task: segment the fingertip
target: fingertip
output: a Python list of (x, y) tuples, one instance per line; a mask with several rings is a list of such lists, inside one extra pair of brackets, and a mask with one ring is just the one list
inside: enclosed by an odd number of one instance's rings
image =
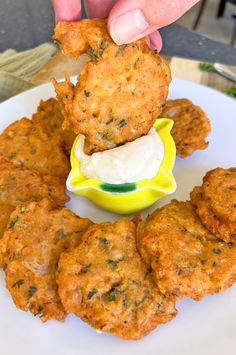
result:
[(147, 36), (147, 41), (148, 45), (151, 50), (156, 51), (159, 53), (161, 51), (163, 44), (162, 38), (160, 32), (158, 31), (154, 31), (154, 32)]
[(60, 21), (77, 21), (81, 19), (81, 15), (82, 11), (81, 2), (80, 0), (69, 0), (71, 1), (65, 0), (54, 0), (52, 1), (55, 13), (55, 20), (56, 24)]

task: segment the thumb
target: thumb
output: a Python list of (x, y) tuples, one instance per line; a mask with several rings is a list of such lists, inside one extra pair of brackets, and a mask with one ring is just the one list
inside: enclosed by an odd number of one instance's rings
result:
[(149, 35), (157, 29), (165, 26), (175, 21), (183, 15), (188, 10), (200, 0), (125, 0), (118, 0), (110, 12), (108, 19), (108, 28), (111, 36), (116, 43), (119, 44), (129, 43), (142, 37)]

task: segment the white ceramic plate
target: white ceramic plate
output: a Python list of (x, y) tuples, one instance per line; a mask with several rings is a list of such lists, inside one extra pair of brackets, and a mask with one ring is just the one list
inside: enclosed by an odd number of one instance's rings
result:
[[(3, 272), (0, 276), (0, 354), (5, 355), (55, 355), (139, 355), (143, 354), (152, 355), (236, 355), (236, 286), (221, 294), (214, 296), (207, 296), (201, 303), (186, 299), (178, 304), (179, 315), (170, 323), (159, 327), (143, 340), (137, 341), (125, 341), (108, 334), (97, 334), (95, 330), (72, 315), (68, 316), (64, 324), (54, 321), (43, 324), (31, 315), (16, 309), (5, 287)], [(170, 197), (163, 199), (150, 209), (143, 212), (144, 216), (157, 207), (167, 203), (172, 198), (183, 200), (188, 199), (189, 193), (195, 185), (199, 184), (206, 171), (218, 166), (225, 167), (236, 166), (236, 101), (211, 89), (189, 82), (174, 78), (170, 92), (170, 98), (179, 98), (186, 97), (198, 104), (206, 111), (211, 119), (213, 133), (210, 137), (210, 144), (208, 150), (195, 152), (193, 156), (183, 160), (177, 158), (174, 172), (177, 183), (177, 192)], [(0, 132), (9, 124), (19, 118), (25, 116), (30, 117), (35, 110), (41, 99), (46, 99), (55, 95), (51, 84), (45, 84), (17, 96), (5, 102), (0, 105)], [(82, 197), (73, 196), (68, 207), (80, 215), (88, 217), (97, 222), (117, 219), (116, 215), (103, 211)]]

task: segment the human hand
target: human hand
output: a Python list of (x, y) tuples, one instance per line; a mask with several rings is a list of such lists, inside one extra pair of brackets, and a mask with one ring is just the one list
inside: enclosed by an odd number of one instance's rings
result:
[[(87, 13), (90, 18), (108, 18), (108, 29), (111, 36), (118, 45), (129, 43), (142, 37), (147, 36), (148, 45), (151, 49), (160, 51), (162, 47), (162, 41), (160, 33), (156, 30), (174, 22), (200, 0), (113, 0), (85, 0), (85, 8)], [(70, 21), (80, 20), (81, 16), (81, 0), (52, 0), (55, 11), (56, 22), (61, 20)]]

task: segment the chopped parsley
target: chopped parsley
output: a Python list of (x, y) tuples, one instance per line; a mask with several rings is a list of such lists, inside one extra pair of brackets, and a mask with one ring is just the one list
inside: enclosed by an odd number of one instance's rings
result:
[(118, 265), (118, 261), (112, 260), (113, 259), (109, 259), (106, 261), (108, 265), (110, 265), (113, 270), (116, 269), (117, 265)]
[(102, 246), (104, 249), (108, 249), (109, 243), (109, 241), (105, 238), (100, 238), (100, 242)]
[(19, 280), (12, 284), (12, 288), (20, 288), (20, 285), (21, 287), (24, 283), (24, 280), (23, 279), (19, 279)]
[(86, 264), (88, 265), (84, 265), (81, 269), (82, 274), (83, 273), (87, 273), (91, 266), (91, 264)]
[(13, 229), (15, 225), (19, 219), (18, 215), (16, 218), (14, 218), (11, 220), (9, 225), (9, 229)]
[(88, 291), (87, 299), (89, 300), (98, 292), (96, 291), (98, 290), (95, 289), (91, 290), (89, 293)]
[(122, 44), (124, 45), (120, 45), (117, 50), (115, 55), (116, 57), (119, 56), (123, 56), (124, 54), (124, 52), (127, 46), (127, 44)]
[(89, 97), (91, 94), (89, 91), (85, 90), (84, 91), (84, 95), (87, 97)]
[(126, 124), (127, 126), (127, 121), (123, 119), (123, 120), (120, 121), (118, 125), (119, 128), (121, 128), (125, 126)]
[(112, 119), (111, 117), (107, 122), (106, 120), (106, 125), (108, 125), (114, 121), (113, 117)]
[(99, 60), (102, 56), (104, 52), (108, 45), (105, 41), (102, 40), (99, 47), (97, 51), (96, 51), (91, 47), (88, 48), (88, 52), (92, 60)]
[(218, 255), (220, 255), (222, 252), (222, 250), (217, 248), (213, 248), (213, 253), (214, 253)]
[(28, 290), (28, 299), (32, 298), (38, 290), (37, 287), (33, 286), (30, 286)]
[(59, 240), (64, 237), (66, 236), (66, 235), (64, 231), (64, 229), (60, 228), (62, 229), (57, 230), (55, 234), (57, 240)]

